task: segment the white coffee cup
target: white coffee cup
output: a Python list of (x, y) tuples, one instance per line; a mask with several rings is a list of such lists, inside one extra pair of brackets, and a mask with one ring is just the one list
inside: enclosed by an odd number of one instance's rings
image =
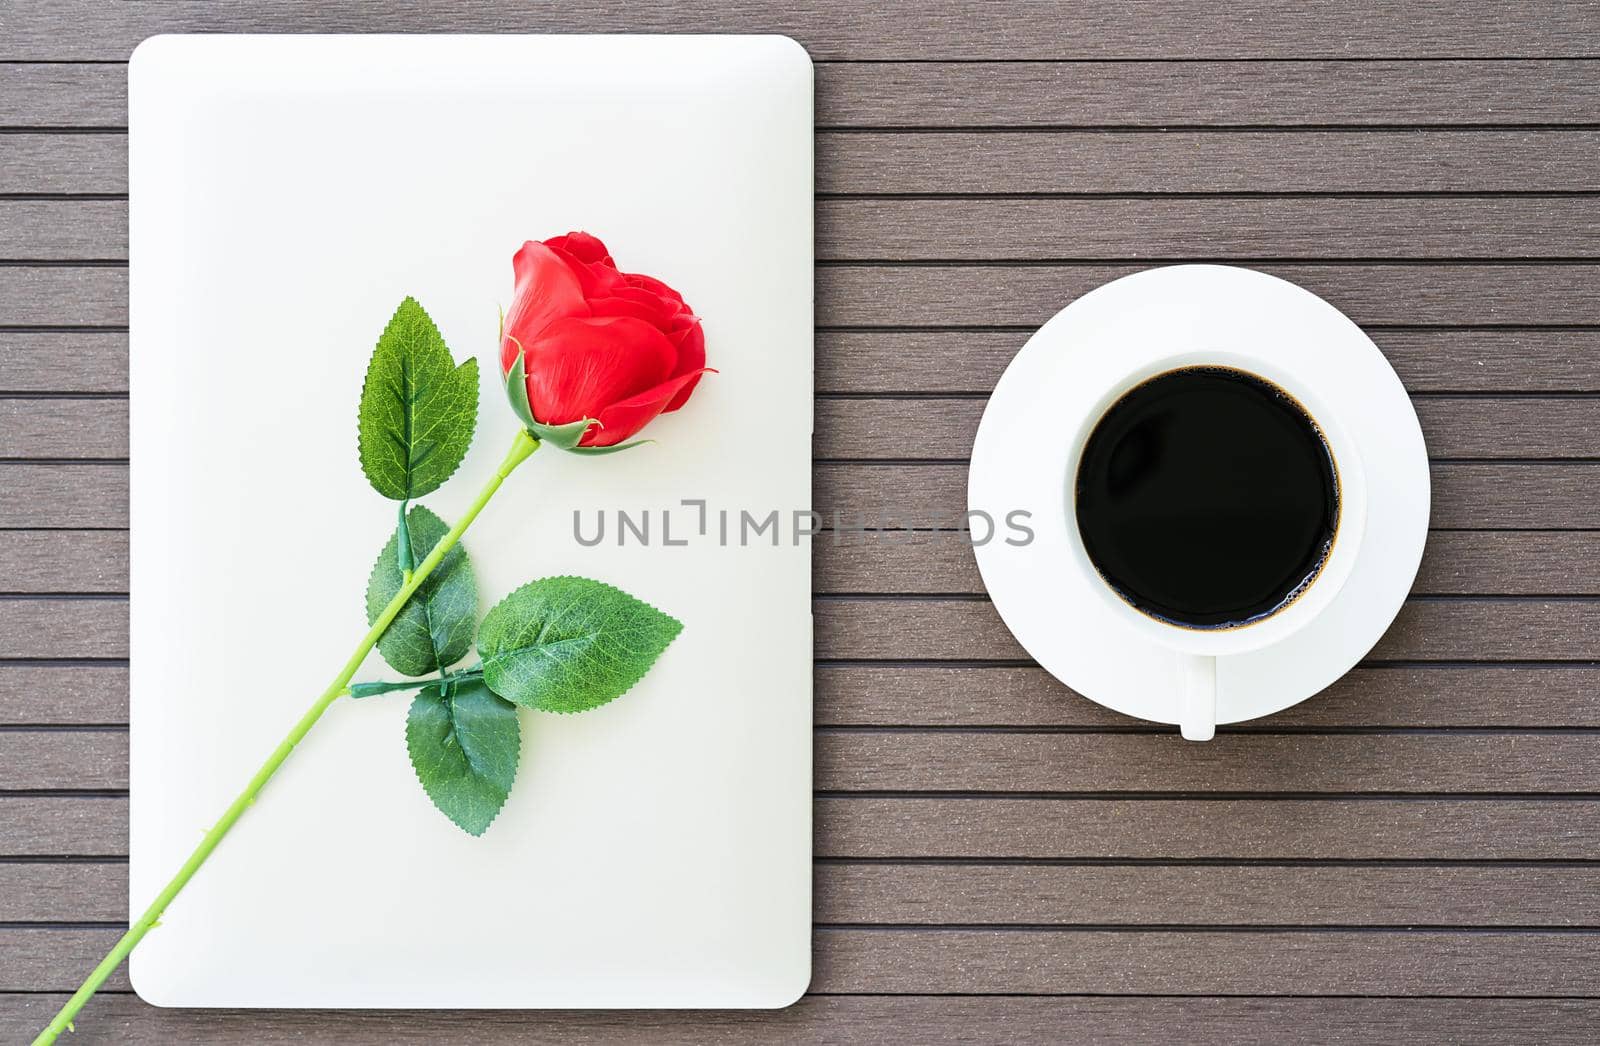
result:
[[(1278, 643), (1309, 624), (1335, 599), (1356, 564), (1367, 520), (1367, 482), (1360, 454), (1330, 405), (1320, 400), (1316, 388), (1278, 354), (1253, 350), (1245, 338), (1223, 348), (1179, 328), (1162, 338), (1145, 341), (1146, 350), (1124, 350), (1119, 373), (1104, 375), (1099, 397), (1091, 408), (1081, 413), (1067, 441), (1068, 452), (1060, 487), (1068, 501), (1061, 519), (1066, 528), (1068, 558), (1100, 598), (1105, 612), (1149, 642), (1179, 653), (1179, 674), (1173, 681), (1174, 718), (1187, 740), (1209, 740), (1214, 735), (1217, 718), (1217, 659), (1248, 653)], [(1242, 371), (1277, 387), (1298, 402), (1321, 432), (1333, 463), (1337, 487), (1336, 518), (1331, 546), (1309, 585), (1273, 613), (1226, 628), (1193, 628), (1144, 612), (1129, 602), (1100, 575), (1083, 543), (1074, 504), (1078, 467), (1090, 435), (1110, 407), (1139, 384), (1166, 372), (1190, 367), (1218, 367)]]

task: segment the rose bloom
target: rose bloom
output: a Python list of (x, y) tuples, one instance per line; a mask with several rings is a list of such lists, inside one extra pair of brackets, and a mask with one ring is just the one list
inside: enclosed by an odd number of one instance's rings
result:
[(651, 276), (620, 272), (602, 241), (586, 232), (573, 232), (543, 241), (529, 241), (514, 255), (515, 291), (505, 322), (501, 354), (502, 374), (509, 374), (520, 352), (524, 362), (529, 403), (534, 418), (540, 425), (557, 426), (588, 418), (601, 422), (584, 433), (580, 446), (609, 447), (630, 438), (661, 413), (675, 411), (687, 401), (705, 368), (705, 343), (700, 321), (677, 291)]

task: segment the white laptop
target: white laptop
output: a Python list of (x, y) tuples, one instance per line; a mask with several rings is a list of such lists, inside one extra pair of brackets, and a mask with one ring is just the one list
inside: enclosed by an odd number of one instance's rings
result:
[[(337, 702), (134, 954), (132, 983), (148, 1002), (185, 1007), (780, 1007), (797, 999), (810, 980), (811, 702), (810, 548), (794, 513), (809, 508), (813, 368), (813, 78), (804, 50), (783, 37), (184, 36), (147, 40), (130, 69), (132, 504), (131, 904), (140, 912), (341, 664), (365, 629), (363, 591), (374, 557), (392, 532), (395, 506), (369, 489), (356, 458), (356, 406), (368, 355), (404, 295), (423, 302), (459, 360), (476, 355), (482, 370), (478, 433), (458, 476), (424, 503), (452, 520), (499, 461), (517, 426), (500, 390), (496, 308), (510, 303), (512, 254), (523, 242), (582, 228), (602, 237), (624, 270), (654, 274), (675, 286), (703, 318), (711, 367), (688, 406), (652, 424), (653, 445), (598, 459), (543, 450), (519, 470), (467, 535), (483, 610), (529, 579), (574, 572), (614, 583), (682, 620), (684, 631), (640, 684), (614, 703), (577, 717), (524, 712), (522, 763), (507, 806), (482, 838), (467, 836), (431, 806), (407, 762), (405, 694)], [(779, 514), (780, 538), (719, 534), (722, 513)], [(617, 512), (650, 517), (650, 540), (617, 542)], [(375, 654), (356, 679), (396, 678)]]

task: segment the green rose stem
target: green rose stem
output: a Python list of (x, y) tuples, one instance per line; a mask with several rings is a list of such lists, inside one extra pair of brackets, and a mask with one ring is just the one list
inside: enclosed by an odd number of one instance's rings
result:
[(63, 1031), (72, 1030), (72, 1019), (150, 930), (157, 926), (166, 908), (190, 880), (293, 751), (334, 701), (348, 692), (348, 684), (383, 633), (408, 600), (455, 545), (512, 471), (538, 449), (541, 442), (525, 431), (520, 431), (505, 459), (456, 524), (438, 542), (374, 622), (336, 677), (286, 736), (143, 914), (132, 925), (34, 1041), (34, 1046), (54, 1043)]

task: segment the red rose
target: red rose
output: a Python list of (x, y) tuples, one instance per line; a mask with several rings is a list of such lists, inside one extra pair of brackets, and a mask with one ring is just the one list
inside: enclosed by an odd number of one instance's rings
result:
[(510, 376), (520, 356), (525, 374), (527, 399), (533, 420), (541, 426), (561, 426), (587, 418), (600, 422), (583, 433), (579, 446), (608, 448), (633, 436), (659, 414), (676, 410), (686, 402), (705, 368), (705, 345), (700, 321), (675, 290), (653, 277), (619, 271), (602, 241), (586, 232), (574, 232), (541, 242), (527, 241), (514, 257), (515, 291), (504, 325), (501, 360), (503, 374)]

